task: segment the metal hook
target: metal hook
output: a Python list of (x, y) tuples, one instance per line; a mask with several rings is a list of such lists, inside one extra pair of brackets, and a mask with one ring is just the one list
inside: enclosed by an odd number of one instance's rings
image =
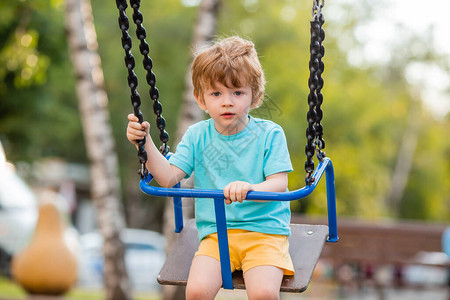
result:
[(146, 167), (145, 168), (145, 163), (141, 163), (141, 167), (139, 171), (138, 172), (140, 176), (142, 179), (146, 177), (148, 175), (148, 171)]
[(170, 149), (170, 147), (166, 144), (168, 143), (162, 143), (164, 144), (160, 146), (159, 150), (163, 156), (166, 156)]
[(312, 176), (312, 172), (307, 172), (305, 179), (306, 186), (307, 184), (308, 186), (312, 184), (315, 180), (314, 176), (313, 178)]
[(324, 161), (322, 160), (326, 157), (326, 153), (323, 151), (319, 149), (317, 149), (317, 157), (319, 161)]
[(326, 0), (314, 0), (313, 3), (312, 12), (313, 20), (317, 20), (319, 17), (321, 13), (321, 11), (324, 6), (324, 1)]

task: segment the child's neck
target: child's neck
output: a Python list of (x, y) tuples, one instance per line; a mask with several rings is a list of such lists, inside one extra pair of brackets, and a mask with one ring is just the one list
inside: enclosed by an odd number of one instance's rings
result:
[(248, 124), (250, 120), (250, 116), (248, 115), (246, 119), (244, 120), (224, 128), (217, 128), (217, 125), (214, 123), (216, 131), (220, 134), (226, 136), (236, 135), (244, 130)]

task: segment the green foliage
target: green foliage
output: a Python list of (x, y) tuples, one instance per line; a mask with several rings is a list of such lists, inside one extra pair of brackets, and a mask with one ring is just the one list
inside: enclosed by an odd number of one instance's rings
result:
[(449, 120), (443, 120), (442, 124), (436, 123), (429, 114), (425, 113), (421, 116), (421, 121), (424, 125), (421, 130), (419, 143), (406, 193), (402, 201), (400, 209), (401, 216), (410, 219), (441, 220), (446, 221), (450, 220), (450, 212), (449, 208), (450, 202), (450, 145), (447, 137), (450, 127)]
[[(41, 0), (39, 1), (18, 1), (2, 6), (1, 11), (0, 35), (4, 43), (0, 44), (0, 95), (2, 99), (0, 103), (0, 136), (8, 154), (8, 158), (14, 161), (19, 160), (31, 160), (49, 156), (59, 156), (71, 160), (83, 160), (85, 156), (84, 151), (84, 146), (79, 142), (82, 138), (80, 120), (78, 113), (72, 69), (68, 56), (64, 26), (63, 7), (51, 2)], [(73, 147), (74, 142), (82, 147)]]
[[(323, 121), (327, 154), (334, 162), (339, 214), (369, 218), (392, 216), (440, 221), (449, 220), (450, 170), (450, 141), (444, 137), (449, 129), (449, 119), (436, 120), (424, 106), (421, 118), (422, 126), (411, 172), (399, 212), (389, 211), (386, 201), (395, 164), (399, 156), (399, 148), (412, 102), (411, 87), (404, 77), (404, 71), (409, 62), (442, 62), (443, 58), (434, 54), (432, 47), (420, 44), (421, 53), (412, 53), (406, 43), (396, 50), (389, 65), (357, 65), (353, 59), (351, 49), (359, 46), (354, 34), (356, 26), (372, 18), (369, 2), (365, 1), (360, 5), (338, 6), (333, 3), (336, 15), (326, 14), (326, 23)], [(85, 147), (79, 142), (82, 138), (74, 81), (64, 31), (64, 12), (60, 1), (18, 1), (13, 4), (0, 4), (0, 139), (6, 144), (8, 157), (13, 161), (38, 159), (49, 156), (59, 156), (71, 161), (86, 162)], [(304, 186), (304, 156), (309, 69), (309, 21), (311, 17), (311, 1), (281, 1), (231, 0), (222, 2), (218, 25), (219, 36), (241, 35), (255, 41), (267, 76), (266, 101), (262, 107), (252, 113), (256, 116), (268, 118), (282, 125), (286, 133), (295, 171), (290, 174), (290, 190)], [(180, 0), (143, 1), (141, 9), (161, 97), (172, 149), (183, 89), (185, 73), (191, 57), (190, 44), (197, 6), (184, 6)], [(126, 114), (132, 112), (120, 39), (121, 34), (117, 22), (118, 12), (113, 1), (97, 0), (92, 3), (109, 104), (112, 125), (120, 161), (124, 190), (136, 189), (138, 162), (135, 149), (125, 138)], [(133, 36), (133, 45), (144, 117), (152, 124), (152, 134), (157, 133), (137, 41)], [(326, 214), (325, 185), (320, 183), (318, 190), (309, 197), (293, 205), (295, 210), (315, 214)], [(403, 42), (416, 45), (422, 37), (415, 37)], [(31, 37), (30, 43), (21, 43), (24, 36)]]
[(35, 30), (30, 30), (25, 32), (16, 32), (7, 43), (0, 53), (0, 65), (5, 66), (0, 71), (0, 81), (3, 81), (8, 73), (14, 76), (13, 82), (15, 87), (20, 89), (34, 84), (38, 85), (44, 83), (46, 79), (45, 75), (49, 64), (49, 59), (47, 56), (37, 53), (36, 48), (38, 41), (38, 34)]

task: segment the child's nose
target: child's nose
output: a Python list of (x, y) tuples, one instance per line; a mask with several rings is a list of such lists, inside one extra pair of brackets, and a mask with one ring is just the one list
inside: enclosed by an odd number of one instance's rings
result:
[(230, 95), (226, 94), (225, 96), (224, 94), (222, 105), (226, 106), (230, 106), (233, 105), (232, 96), (233, 95)]

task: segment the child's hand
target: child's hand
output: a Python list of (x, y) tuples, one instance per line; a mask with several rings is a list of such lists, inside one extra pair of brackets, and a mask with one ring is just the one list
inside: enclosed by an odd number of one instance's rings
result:
[(241, 181), (236, 181), (228, 184), (223, 190), (225, 198), (225, 202), (226, 204), (230, 204), (233, 202), (237, 201), (241, 203), (246, 197), (248, 192), (252, 190), (253, 190), (252, 186), (250, 183)]
[(139, 119), (133, 114), (129, 114), (128, 117), (129, 122), (127, 128), (127, 138), (129, 141), (137, 146), (138, 145), (138, 141), (141, 140), (149, 134), (150, 125), (149, 123), (145, 121), (141, 124), (139, 123)]

